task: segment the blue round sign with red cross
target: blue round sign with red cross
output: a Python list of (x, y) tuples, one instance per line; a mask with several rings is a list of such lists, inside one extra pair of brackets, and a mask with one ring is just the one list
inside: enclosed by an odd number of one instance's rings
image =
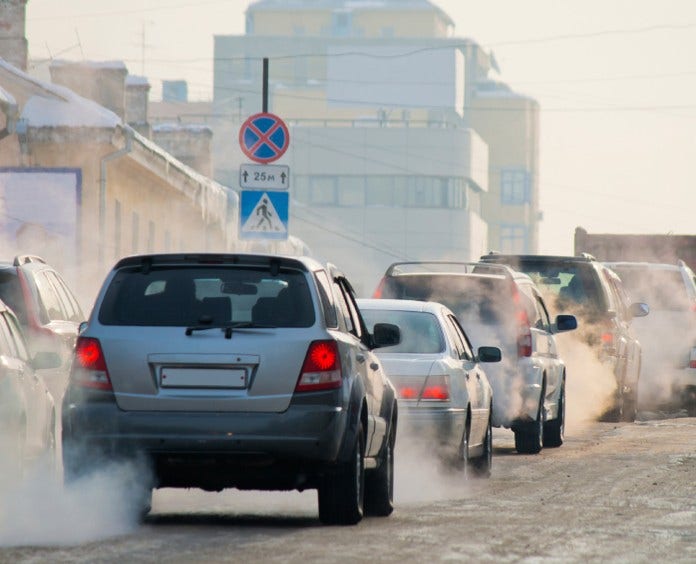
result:
[(270, 113), (259, 113), (249, 117), (242, 125), (239, 132), (239, 140), (242, 151), (247, 157), (256, 162), (264, 164), (277, 160), (285, 153), (289, 145), (290, 138), (287, 126), (278, 116)]

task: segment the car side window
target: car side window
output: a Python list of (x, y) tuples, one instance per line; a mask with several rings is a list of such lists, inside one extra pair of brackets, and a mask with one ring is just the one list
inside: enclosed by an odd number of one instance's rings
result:
[(346, 319), (347, 330), (360, 339), (362, 339), (363, 333), (361, 324), (361, 320), (355, 300), (349, 286), (342, 277), (336, 277), (334, 285), (336, 291), (335, 293), (340, 305)]
[(460, 358), (468, 360), (474, 360), (474, 354), (471, 345), (468, 340), (466, 334), (456, 318), (453, 315), (449, 314), (447, 318), (451, 327), (455, 342), (455, 347), (457, 350)]
[(83, 316), (79, 305), (73, 296), (66, 284), (56, 272), (48, 272), (47, 275), (57, 291), (62, 302), (67, 315), (66, 319), (70, 321), (79, 322), (83, 320)]
[(314, 273), (317, 283), (318, 291), (324, 315), (325, 323), (328, 328), (334, 328), (338, 327), (338, 320), (336, 312), (336, 308), (331, 297), (330, 285), (327, 274), (324, 270), (319, 270)]
[(17, 351), (18, 357), (27, 362), (29, 361), (29, 357), (28, 348), (24, 339), (24, 337), (16, 319), (10, 314), (6, 312), (2, 315), (9, 328), (10, 336), (14, 344)]
[(39, 294), (41, 300), (46, 310), (49, 320), (63, 320), (67, 319), (67, 315), (63, 309), (58, 294), (49, 281), (44, 272), (38, 272), (34, 278)]
[(0, 314), (0, 355), (15, 356), (16, 354), (16, 347), (10, 336), (9, 332), (9, 328), (4, 320), (4, 314)]

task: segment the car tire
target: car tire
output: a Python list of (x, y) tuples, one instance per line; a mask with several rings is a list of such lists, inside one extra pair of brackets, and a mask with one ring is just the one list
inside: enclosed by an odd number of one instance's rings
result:
[(519, 454), (537, 454), (541, 451), (543, 446), (544, 426), (544, 413), (542, 408), (543, 400), (545, 396), (544, 387), (541, 392), (536, 420), (519, 426), (514, 429), (515, 444), (515, 448)]
[(564, 439), (565, 409), (565, 386), (563, 384), (559, 398), (559, 403), (558, 414), (556, 418), (550, 421), (544, 422), (543, 443), (544, 447), (556, 448), (562, 446)]
[(318, 489), (319, 520), (324, 524), (351, 525), (358, 523), (363, 516), (365, 481), (364, 456), (365, 444), (363, 427), (361, 423), (358, 430), (349, 460), (334, 471), (324, 476)]
[(483, 445), (484, 445), (484, 451), (480, 457), (471, 461), (471, 464), (473, 472), (477, 477), (485, 478), (489, 478), (491, 474), (492, 462), (492, 453), (493, 449), (492, 444), (492, 416), (489, 415), (488, 423)]
[(378, 468), (371, 472), (366, 474), (365, 479), (365, 489), (364, 510), (366, 515), (379, 516), (389, 516), (393, 511), (394, 507), (393, 502), (394, 480), (394, 455), (396, 431), (396, 423), (392, 422), (386, 443), (382, 460)]

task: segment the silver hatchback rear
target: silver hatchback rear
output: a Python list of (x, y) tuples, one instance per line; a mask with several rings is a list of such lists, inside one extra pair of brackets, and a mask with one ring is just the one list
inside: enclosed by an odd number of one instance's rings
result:
[[(395, 436), (396, 401), (391, 383), (380, 373), (381, 365), (370, 349), (377, 346), (354, 305), (354, 293), (343, 276), (310, 259), (256, 255), (151, 255), (122, 259), (107, 277), (89, 321), (79, 339), (63, 412), (64, 466), (67, 481), (114, 459), (144, 457), (152, 470), (152, 487), (200, 487), (211, 491), (232, 487), (247, 489), (319, 489), (320, 517), (324, 522), (351, 523), (362, 517), (362, 499), (375, 515), (391, 513), (392, 469), (384, 473)], [(386, 339), (398, 339), (398, 331), (386, 329)], [(361, 492), (366, 467), (368, 471), (366, 493)]]

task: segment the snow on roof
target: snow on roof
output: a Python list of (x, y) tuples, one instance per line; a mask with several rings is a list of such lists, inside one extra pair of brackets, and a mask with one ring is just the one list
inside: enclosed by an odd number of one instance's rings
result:
[(116, 114), (94, 102), (78, 95), (68, 88), (39, 80), (31, 76), (0, 58), (0, 68), (40, 88), (44, 93), (31, 96), (26, 103), (22, 111), (21, 118), (26, 120), (28, 127), (114, 127), (123, 122)]
[(93, 69), (118, 69), (127, 71), (127, 67), (123, 61), (114, 60), (110, 61), (72, 61), (60, 59), (53, 59), (50, 64), (51, 67), (66, 66), (72, 66), (70, 65), (80, 66)]
[(12, 95), (1, 87), (0, 88), (0, 104), (6, 106), (16, 106), (16, 101)]
[(190, 124), (167, 122), (165, 123), (160, 123), (152, 126), (152, 130), (155, 132), (189, 132), (200, 133), (205, 132), (212, 133), (212, 129), (210, 126), (202, 124)]
[(149, 80), (145, 77), (136, 75), (127, 75), (125, 80), (126, 86), (150, 86)]

